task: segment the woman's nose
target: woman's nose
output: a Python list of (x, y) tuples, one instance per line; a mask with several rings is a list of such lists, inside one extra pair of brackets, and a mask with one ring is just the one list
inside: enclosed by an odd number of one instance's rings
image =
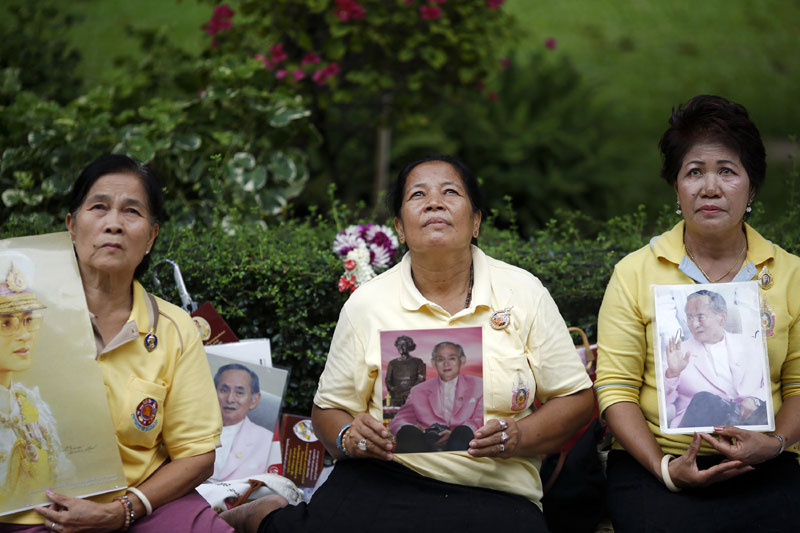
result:
[(426, 210), (440, 209), (443, 207), (443, 203), (442, 196), (437, 193), (432, 193), (427, 196), (427, 200)]
[(719, 194), (719, 176), (715, 173), (709, 172), (704, 175), (703, 181), (703, 186), (702, 193), (706, 196), (715, 196)]

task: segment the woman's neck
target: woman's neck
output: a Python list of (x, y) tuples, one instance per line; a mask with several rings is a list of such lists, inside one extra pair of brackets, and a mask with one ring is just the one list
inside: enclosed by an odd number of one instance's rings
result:
[(695, 262), (710, 281), (715, 282), (723, 282), (733, 280), (745, 261), (747, 241), (743, 226), (723, 235), (718, 234), (708, 235), (701, 234), (685, 229), (684, 236), (684, 245), (690, 258)]
[(106, 343), (118, 333), (129, 317), (133, 302), (132, 285), (133, 279), (131, 275), (120, 275), (81, 268), (81, 274), (84, 291), (89, 311), (95, 316), (95, 320), (101, 335)]
[(452, 315), (464, 308), (470, 288), (470, 274), (472, 263), (471, 249), (467, 249), (465, 253), (456, 255), (436, 253), (418, 254), (411, 252), (411, 269), (414, 282), (417, 288), (425, 298), (441, 306)]

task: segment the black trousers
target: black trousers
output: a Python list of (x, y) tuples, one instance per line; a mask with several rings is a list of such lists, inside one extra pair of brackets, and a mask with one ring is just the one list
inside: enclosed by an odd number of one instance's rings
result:
[(259, 533), (313, 532), (382, 533), (439, 533), (548, 532), (542, 512), (537, 506), (521, 496), (493, 490), (452, 484), (425, 477), (397, 463), (362, 459), (339, 460), (328, 479), (317, 491), (309, 504), (302, 503), (281, 509), (270, 514), (260, 524)]
[[(686, 489), (677, 493), (670, 492), (663, 483), (643, 467), (628, 452), (613, 450), (609, 453), (607, 470), (608, 486), (608, 510), (616, 533), (653, 533), (772, 532), (779, 533), (800, 531), (800, 466), (794, 453), (785, 453), (777, 458), (755, 466), (754, 470), (727, 481), (696, 489)], [(722, 456), (698, 456), (698, 465), (702, 470), (722, 462)]]

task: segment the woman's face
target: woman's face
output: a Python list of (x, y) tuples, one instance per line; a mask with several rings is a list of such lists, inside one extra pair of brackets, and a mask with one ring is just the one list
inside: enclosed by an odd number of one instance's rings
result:
[(102, 272), (128, 274), (132, 276), (135, 269), (150, 249), (158, 233), (158, 224), (152, 224), (145, 189), (139, 178), (132, 174), (119, 174), (115, 173), (102, 176), (93, 184), (75, 215), (67, 214), (66, 223), (75, 244), (79, 263), (82, 267)]
[(720, 144), (714, 143), (698, 143), (689, 150), (684, 158), (675, 186), (678, 199), (688, 229), (699, 233), (720, 234), (728, 230), (740, 227), (747, 206), (755, 194), (751, 190), (749, 177), (736, 152)]
[(42, 319), (40, 314), (29, 311), (0, 315), (0, 373), (20, 372), (29, 369), (32, 363), (32, 352), (35, 345)]
[(467, 191), (459, 174), (449, 163), (433, 161), (421, 164), (414, 168), (408, 176), (405, 185), (400, 217), (395, 219), (395, 226), (401, 241), (405, 241), (412, 252), (433, 248), (459, 248), (468, 247), (472, 239), (478, 232), (481, 220), (480, 211), (474, 213)]

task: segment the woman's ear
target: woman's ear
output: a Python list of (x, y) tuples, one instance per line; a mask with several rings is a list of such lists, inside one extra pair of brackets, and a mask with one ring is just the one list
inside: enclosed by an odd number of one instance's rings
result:
[(398, 217), (394, 217), (394, 222), (395, 230), (398, 236), (398, 238), (401, 244), (405, 244), (405, 239), (403, 226), (402, 221)]

